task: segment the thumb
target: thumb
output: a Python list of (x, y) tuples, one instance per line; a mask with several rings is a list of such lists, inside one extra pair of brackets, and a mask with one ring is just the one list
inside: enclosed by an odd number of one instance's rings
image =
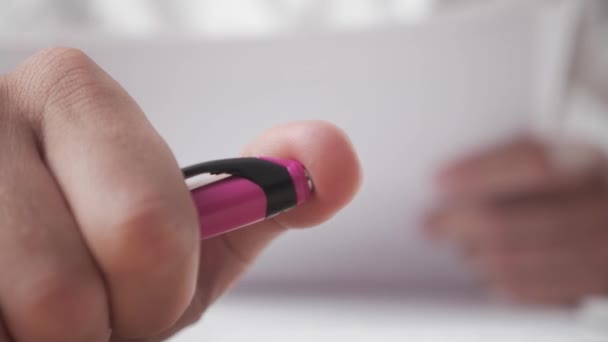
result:
[(201, 266), (199, 278), (199, 287), (202, 292), (206, 292), (207, 301), (211, 302), (230, 287), (247, 268), (266, 245), (288, 228), (315, 226), (325, 222), (351, 201), (358, 190), (361, 178), (361, 171), (358, 159), (348, 138), (341, 130), (331, 124), (321, 121), (305, 121), (276, 126), (266, 131), (244, 149), (243, 156), (267, 156), (298, 160), (304, 165), (314, 182), (315, 189), (310, 199), (298, 207), (274, 218), (254, 225), (203, 241), (201, 248)]

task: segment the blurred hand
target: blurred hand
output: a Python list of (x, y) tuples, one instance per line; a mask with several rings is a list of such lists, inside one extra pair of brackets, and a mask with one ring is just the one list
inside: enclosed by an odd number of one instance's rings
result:
[(56, 48), (43, 51), (32, 57), (11, 73), (0, 76), (0, 270), (0, 341), (160, 341), (198, 319), (208, 306), (234, 283), (265, 245), (287, 228), (317, 225), (328, 219), (349, 202), (357, 190), (360, 176), (358, 161), (346, 137), (332, 125), (320, 122), (300, 122), (270, 129), (245, 149), (244, 155), (264, 155), (298, 159), (307, 167), (315, 181), (316, 191), (311, 200), (300, 207), (266, 222), (200, 243), (196, 211), (180, 170), (171, 152), (136, 104), (122, 88), (80, 51)]
[(587, 146), (553, 147), (528, 138), (523, 138), (505, 145), (470, 156), (447, 166), (440, 175), (439, 183), (446, 200), (428, 216), (428, 229), (432, 236), (458, 244), (482, 276), (493, 288), (517, 301), (539, 304), (574, 304), (585, 295), (608, 294), (608, 169), (603, 154)]

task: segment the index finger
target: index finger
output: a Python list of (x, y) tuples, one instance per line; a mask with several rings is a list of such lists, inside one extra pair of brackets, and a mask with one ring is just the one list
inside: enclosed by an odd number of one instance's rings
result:
[(194, 294), (198, 264), (198, 222), (194, 206), (177, 163), (168, 147), (156, 132), (134, 100), (108, 75), (83, 53), (74, 49), (56, 48), (42, 51), (30, 59), (11, 75), (15, 97), (19, 97), (20, 109), (35, 128), (46, 163), (62, 189), (87, 244), (105, 278), (112, 311), (113, 329), (119, 334), (131, 337), (153, 334), (172, 325), (186, 308)]
[(442, 191), (449, 197), (464, 197), (469, 198), (490, 197), (496, 195), (528, 193), (527, 192), (573, 186), (602, 170), (604, 166), (602, 154), (590, 147), (577, 144), (549, 145), (531, 137), (524, 137), (508, 143), (500, 145), (466, 157), (449, 164), (439, 173), (438, 182)]

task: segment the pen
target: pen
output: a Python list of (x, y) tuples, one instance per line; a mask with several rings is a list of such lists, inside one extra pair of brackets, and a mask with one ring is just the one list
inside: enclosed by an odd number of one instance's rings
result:
[(270, 218), (295, 207), (303, 203), (310, 198), (314, 187), (312, 180), (303, 165), (299, 162), (294, 160), (268, 157), (245, 157), (210, 161), (189, 166), (181, 169), (186, 180), (203, 174), (218, 175), (224, 174), (228, 177), (207, 184), (189, 189), (199, 216), (201, 238), (206, 239), (226, 233)]

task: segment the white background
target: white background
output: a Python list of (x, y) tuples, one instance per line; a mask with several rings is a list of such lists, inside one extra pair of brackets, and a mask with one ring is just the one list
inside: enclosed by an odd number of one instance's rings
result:
[[(399, 7), (396, 2), (365, 1), (349, 2), (332, 1), (325, 11), (299, 16), (265, 16), (248, 7), (253, 2), (205, 2), (205, 20), (189, 19), (195, 3), (183, 1), (169, 18), (159, 17), (141, 2), (96, 2), (93, 16), (84, 21), (64, 10), (46, 21), (61, 33), (40, 35), (23, 19), (5, 12), (4, 42), (0, 47), (0, 70), (8, 70), (29, 54), (52, 41), (83, 48), (131, 92), (166, 139), (182, 164), (235, 155), (241, 147), (265, 127), (291, 120), (321, 118), (335, 122), (350, 134), (364, 164), (364, 185), (355, 202), (329, 223), (314, 230), (293, 232), (278, 240), (262, 257), (234, 293), (209, 312), (205, 322), (182, 337), (184, 341), (207, 335), (208, 340), (257, 340), (274, 337), (278, 340), (336, 338), (429, 341), (439, 340), (494, 341), (580, 341), (568, 312), (541, 311), (531, 313), (479, 303), (480, 286), (455, 252), (446, 247), (432, 245), (421, 236), (417, 221), (421, 210), (433, 194), (431, 177), (438, 164), (460, 153), (529, 129), (555, 121), (554, 110), (561, 102), (563, 81), (568, 60), (568, 12), (561, 12), (566, 1), (497, 1), (501, 6), (463, 6), (433, 12), (429, 2), (417, 1)], [(27, 5), (35, 2), (13, 2), (15, 12), (28, 17)], [(379, 3), (392, 3), (389, 12), (377, 10)], [(69, 25), (82, 26), (76, 35)], [(296, 32), (298, 36), (273, 35)]]

